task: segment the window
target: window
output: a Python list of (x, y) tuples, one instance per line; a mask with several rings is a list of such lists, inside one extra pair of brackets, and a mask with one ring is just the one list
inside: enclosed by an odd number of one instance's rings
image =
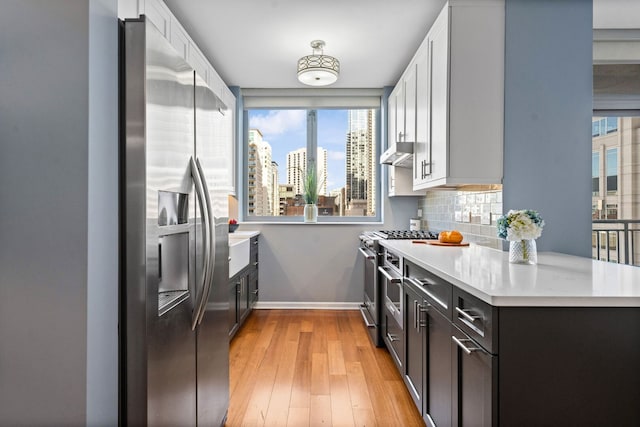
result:
[(607, 195), (617, 195), (618, 173), (618, 152), (617, 148), (612, 148), (606, 150), (606, 187)]
[(592, 137), (603, 136), (612, 133), (617, 132), (618, 128), (618, 121), (617, 117), (608, 117), (604, 118), (595, 118), (592, 122)]
[(598, 152), (592, 152), (592, 196), (599, 196), (599, 157), (600, 157)]
[(314, 108), (300, 108), (298, 105), (312, 102), (300, 99), (293, 108), (283, 108), (281, 98), (274, 98), (271, 108), (268, 98), (249, 99), (245, 96), (246, 167), (245, 174), (245, 220), (254, 221), (301, 222), (305, 203), (303, 196), (303, 178), (309, 165), (315, 165), (318, 185), (318, 212), (319, 222), (371, 222), (380, 220), (380, 192), (378, 156), (380, 143), (379, 138), (379, 95), (375, 104), (355, 102), (356, 107), (349, 106), (348, 98), (341, 97), (337, 106), (324, 106), (332, 102), (321, 102), (322, 106)]

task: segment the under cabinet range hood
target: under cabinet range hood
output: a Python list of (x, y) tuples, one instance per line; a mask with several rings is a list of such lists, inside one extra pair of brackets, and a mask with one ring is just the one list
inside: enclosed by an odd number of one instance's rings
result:
[(391, 145), (380, 157), (380, 164), (390, 165), (399, 167), (410, 168), (413, 166), (413, 160), (414, 144), (411, 142), (398, 142)]

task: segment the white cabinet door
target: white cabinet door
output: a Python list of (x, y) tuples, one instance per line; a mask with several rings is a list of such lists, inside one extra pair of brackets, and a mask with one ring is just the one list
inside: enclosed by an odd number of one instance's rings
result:
[(169, 41), (177, 52), (181, 55), (184, 60), (188, 61), (189, 45), (189, 37), (185, 30), (182, 27), (175, 17), (171, 16), (171, 28), (170, 37)]
[(139, 0), (139, 13), (146, 15), (149, 21), (153, 23), (168, 41), (170, 37), (171, 12), (162, 0)]
[(190, 41), (189, 45), (188, 56), (187, 61), (195, 70), (206, 83), (209, 84), (209, 65), (206, 57), (202, 54), (194, 43)]
[(397, 91), (394, 90), (395, 94), (396, 116), (396, 131), (394, 137), (394, 139), (389, 141), (389, 144), (405, 141), (404, 137), (405, 125), (405, 120), (404, 99), (405, 87), (404, 82), (402, 79), (396, 86)]
[(408, 142), (415, 142), (416, 134), (416, 67), (413, 63), (406, 71), (403, 79), (404, 83), (404, 130), (403, 141)]
[(431, 145), (430, 122), (430, 92), (429, 88), (430, 78), (430, 63), (429, 38), (422, 45), (417, 54), (415, 60), (416, 76), (416, 135), (414, 147), (413, 182), (414, 189), (418, 188), (431, 176)]
[(445, 7), (429, 33), (429, 45), (431, 64), (430, 88), (431, 104), (430, 124), (431, 142), (431, 175), (429, 180), (435, 180), (445, 178), (448, 173), (448, 134), (449, 122), (448, 112), (449, 64), (448, 7)]

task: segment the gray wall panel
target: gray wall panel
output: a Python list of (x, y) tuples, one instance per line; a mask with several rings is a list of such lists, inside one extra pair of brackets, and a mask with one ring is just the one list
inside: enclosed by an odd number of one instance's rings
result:
[(350, 225), (300, 224), (293, 225), (261, 224), (243, 224), (240, 230), (260, 230), (259, 272), (260, 302), (317, 303), (363, 302), (363, 261), (357, 250), (359, 234), (364, 230), (395, 229), (408, 229), (410, 217), (415, 216), (418, 198), (414, 197), (396, 197), (391, 200), (384, 200), (385, 224)]
[[(110, 314), (97, 314), (88, 309), (88, 298), (96, 302), (102, 297), (89, 295), (89, 288), (102, 288), (114, 272), (97, 281), (88, 258), (89, 245), (94, 246), (93, 261), (103, 258), (114, 260), (113, 239), (100, 240), (114, 228), (108, 225), (105, 231), (93, 233), (105, 225), (100, 218), (90, 220), (90, 213), (100, 196), (90, 196), (94, 185), (107, 175), (111, 180), (108, 185), (113, 189), (113, 165), (91, 172), (87, 158), (101, 156), (99, 145), (116, 143), (114, 130), (93, 132), (92, 125), (113, 126), (115, 93), (105, 101), (110, 106), (105, 109), (99, 98), (113, 91), (113, 84), (105, 82), (109, 92), (102, 92), (90, 72), (89, 35), (91, 2), (84, 0), (17, 0), (3, 2), (0, 17), (0, 127), (0, 233), (2, 241), (0, 248), (0, 425), (83, 425), (87, 423), (87, 370), (104, 371), (96, 380), (118, 375), (106, 365), (88, 363), (88, 318), (97, 325), (111, 318), (109, 342), (115, 344), (117, 310), (109, 299), (100, 302)], [(89, 104), (90, 87), (98, 103)], [(116, 60), (112, 50), (108, 54), (112, 68)], [(95, 122), (89, 122), (94, 110), (100, 113)], [(89, 143), (90, 134), (96, 137)]]
[(118, 421), (118, 197), (118, 62), (114, 60), (118, 55), (118, 37), (117, 0), (91, 0), (89, 20), (89, 94), (89, 122), (88, 181), (88, 240), (87, 267), (88, 271), (87, 288), (87, 342), (86, 415), (87, 425), (116, 425)]
[(553, 251), (582, 256), (590, 257), (591, 237), (591, 195), (590, 191), (592, 91), (592, 0), (564, 0), (550, 1), (506, 0), (505, 90), (505, 132), (503, 209), (537, 209), (547, 222), (542, 236), (537, 242), (539, 251)]

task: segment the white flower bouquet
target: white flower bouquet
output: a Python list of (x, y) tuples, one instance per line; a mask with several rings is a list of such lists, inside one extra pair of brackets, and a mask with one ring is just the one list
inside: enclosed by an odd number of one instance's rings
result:
[(497, 222), (498, 237), (511, 241), (532, 240), (540, 237), (544, 226), (544, 221), (536, 211), (530, 210), (510, 210), (507, 214), (500, 217)]

